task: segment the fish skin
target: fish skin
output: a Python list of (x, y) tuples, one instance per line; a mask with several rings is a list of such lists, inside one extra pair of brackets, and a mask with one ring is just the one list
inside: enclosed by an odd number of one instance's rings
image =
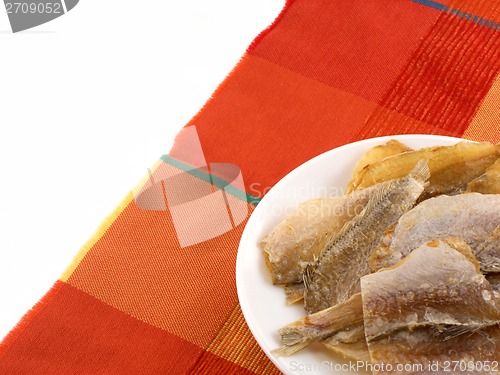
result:
[[(308, 315), (301, 319), (281, 328), (278, 332), (281, 335), (282, 347), (272, 352), (276, 355), (288, 356), (317, 341), (328, 338), (341, 331), (345, 332), (351, 330), (360, 331), (359, 327), (363, 327), (363, 308), (360, 293), (357, 293), (343, 303), (331, 307), (313, 314)], [(359, 334), (358, 336), (355, 341), (359, 341)], [(343, 342), (349, 341), (344, 338)]]
[[(468, 333), (465, 338), (461, 337), (454, 340), (443, 341), (438, 339), (440, 331), (422, 327), (416, 328), (411, 332), (407, 331), (399, 331), (388, 337), (381, 338), (376, 344), (368, 344), (371, 356), (371, 362), (374, 367), (383, 363), (387, 369), (387, 364), (391, 364), (395, 369), (397, 364), (401, 364), (414, 367), (415, 371), (401, 372), (382, 370), (372, 372), (376, 375), (395, 374), (433, 375), (468, 375), (485, 374), (498, 375), (498, 371), (453, 371), (454, 368), (459, 368), (461, 359), (466, 363), (470, 362), (476, 364), (498, 361), (500, 357), (499, 345), (500, 325), (484, 328), (479, 332)], [(458, 352), (456, 350), (456, 342), (461, 340), (463, 348)], [(429, 367), (429, 363), (442, 365), (437, 368)], [(473, 347), (479, 354), (470, 354)], [(419, 346), (415, 345), (414, 342), (426, 344)], [(421, 370), (415, 366), (421, 366)]]
[(359, 361), (370, 362), (370, 355), (364, 334), (364, 328), (362, 325), (351, 330), (355, 333), (347, 339), (347, 340), (340, 336), (346, 333), (344, 330), (321, 341), (324, 346), (336, 353), (341, 355), (345, 358), (352, 359)]
[(500, 273), (491, 273), (484, 276), (486, 277), (486, 278), (490, 283), (491, 284), (494, 291), (495, 292), (497, 292), (500, 297)]
[(305, 292), (304, 299), (306, 312), (310, 314), (345, 301), (360, 290), (359, 278), (369, 273), (368, 258), (371, 252), (388, 226), (399, 219), (401, 215), (413, 206), (423, 191), (426, 183), (430, 176), (429, 168), (425, 160), (421, 160), (407, 176), (400, 179), (390, 181), (388, 185), (379, 186), (377, 193), (373, 196), (362, 212), (345, 225), (341, 232), (331, 240), (314, 263), (307, 266), (304, 275)]
[(483, 242), (479, 244), (479, 245), (475, 250), (476, 257), (480, 259), (481, 266), (481, 270), (485, 273), (496, 273), (500, 272), (500, 225), (495, 228), (495, 229), (490, 236), (486, 237)]
[(410, 151), (414, 151), (414, 150), (394, 139), (393, 139), (382, 145), (375, 146), (369, 149), (357, 162), (352, 173), (351, 181), (347, 185), (347, 191), (348, 193), (356, 189), (354, 187), (354, 182), (357, 181), (358, 177), (362, 172), (364, 168), (373, 163), (379, 162), (387, 157), (393, 156), (401, 153)]
[(289, 305), (296, 303), (303, 300), (304, 292), (305, 288), (303, 283), (297, 283), (295, 284), (286, 284), (284, 290), (285, 291), (286, 303)]
[[(358, 292), (345, 302), (317, 312), (284, 327), (279, 330), (284, 345), (273, 353), (280, 355), (291, 355), (312, 343), (319, 341), (329, 349), (348, 358), (357, 360), (370, 361), (364, 330), (363, 304), (361, 296)], [(427, 244), (428, 248), (440, 250), (444, 249), (461, 253), (464, 257), (459, 259), (467, 265), (469, 269), (477, 274), (480, 270), (480, 264), (475, 258), (471, 250), (461, 238), (450, 238), (443, 241), (432, 241)], [(488, 281), (491, 285), (491, 291), (496, 299), (500, 299), (500, 290), (495, 289), (495, 285), (500, 286), (500, 274), (490, 274)], [(407, 315), (412, 313), (414, 299), (404, 308), (397, 306), (397, 310)], [(401, 286), (400, 278), (396, 278), (396, 283), (391, 287), (382, 284), (382, 289), (390, 291), (395, 286), (400, 290), (408, 284)], [(382, 273), (382, 283), (388, 278), (387, 273)], [(403, 260), (391, 269), (394, 270), (407, 260)], [(401, 326), (391, 327), (391, 331), (397, 331)], [(457, 295), (457, 302), (463, 296)], [(427, 306), (433, 302), (425, 301)], [(365, 293), (367, 288), (361, 289)], [(407, 273), (411, 274), (412, 268)], [(493, 320), (498, 316), (493, 315)], [(379, 285), (376, 281), (373, 285)], [(425, 317), (425, 313), (419, 313)], [(435, 302), (439, 304), (440, 300)]]
[[(471, 251), (464, 248), (459, 242), (456, 250), (452, 247), (458, 244), (454, 241), (447, 242), (435, 240), (421, 246), (393, 267), (362, 277), (361, 282), (365, 333), (373, 365), (384, 363), (426, 365), (430, 362), (439, 361), (442, 365), (446, 361), (471, 360), (477, 362), (498, 360), (500, 356), (500, 297), (481, 273)], [(417, 373), (429, 374), (438, 373), (425, 369)], [(379, 374), (391, 373), (388, 371), (373, 372)]]
[(302, 203), (292, 214), (273, 228), (271, 232), (262, 239), (260, 245), (264, 255), (267, 265), (270, 270), (273, 284), (291, 284), (302, 283), (302, 276), (305, 265), (315, 259), (324, 247), (326, 240), (340, 231), (345, 223), (349, 221), (364, 208), (370, 198), (378, 188), (369, 188), (345, 196), (312, 199)]
[(419, 199), (422, 201), (431, 197), (443, 194), (458, 194), (465, 190), (469, 182), (482, 175), (500, 156), (500, 145), (494, 145), (490, 143), (476, 143), (463, 141), (451, 146), (439, 146), (412, 151), (392, 156), (366, 166), (358, 175), (356, 180), (351, 185), (354, 190), (365, 188), (390, 179), (400, 178), (407, 174), (420, 159), (427, 159), (432, 176), (427, 187)]
[(422, 202), (402, 216), (394, 227), (389, 228), (382, 237), (377, 247), (369, 259), (370, 269), (374, 272), (380, 269), (392, 266), (410, 253), (413, 249), (421, 244), (434, 239), (445, 239), (451, 237), (460, 237), (469, 245), (480, 263), (485, 265), (486, 269), (495, 270), (494, 266), (500, 259), (500, 239), (498, 234), (500, 223), (500, 195), (472, 193), (450, 196), (444, 195), (432, 198)]
[(496, 162), (485, 171), (485, 173), (468, 183), (467, 187), (466, 192), (476, 192), (486, 194), (500, 194), (500, 157)]

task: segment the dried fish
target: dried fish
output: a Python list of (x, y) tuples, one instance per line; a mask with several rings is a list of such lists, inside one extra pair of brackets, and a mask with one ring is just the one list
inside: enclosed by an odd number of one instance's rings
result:
[(354, 190), (354, 181), (357, 181), (364, 168), (369, 165), (381, 161), (387, 157), (399, 154), (404, 152), (413, 151), (412, 149), (403, 144), (398, 141), (393, 139), (384, 144), (373, 147), (370, 149), (359, 159), (354, 168), (351, 181), (347, 184), (347, 190), (350, 191)]
[(396, 226), (388, 228), (369, 260), (371, 270), (375, 271), (381, 268), (390, 267), (406, 256), (415, 248), (429, 240), (453, 237), (460, 237), (470, 246), (481, 264), (484, 264), (483, 271), (495, 271), (500, 263), (500, 228), (500, 195), (470, 193), (453, 196), (440, 196), (423, 201), (411, 210), (401, 216)]
[(477, 192), (485, 194), (500, 194), (500, 158), (495, 163), (486, 170), (484, 174), (480, 176), (468, 183), (466, 192)]
[(485, 276), (488, 281), (492, 286), (493, 290), (500, 294), (500, 273), (492, 273), (485, 275)]
[(346, 224), (339, 234), (331, 239), (320, 255), (316, 262), (307, 266), (304, 275), (305, 293), (304, 297), (306, 313), (312, 313), (345, 301), (354, 294), (359, 292), (359, 278), (369, 273), (368, 258), (374, 248), (387, 227), (394, 222), (398, 220), (400, 216), (412, 207), (424, 189), (425, 183), (429, 177), (429, 169), (425, 160), (421, 160), (406, 177), (392, 181), (387, 185), (380, 186), (363, 211)]
[[(470, 249), (459, 246), (455, 249), (448, 243), (441, 241), (433, 241), (421, 246), (392, 268), (368, 275), (361, 279), (362, 296), (365, 332), (373, 366), (384, 364), (386, 369), (390, 363), (395, 369), (398, 364), (420, 366), (418, 373), (430, 374), (439, 372), (429, 367), (430, 362), (444, 365), (446, 361), (491, 361), (500, 359), (500, 297), (481, 273)], [(389, 371), (377, 371), (377, 374), (391, 373)]]
[(369, 199), (378, 188), (371, 188), (344, 196), (312, 199), (301, 204), (291, 215), (281, 222), (267, 235), (263, 238), (260, 245), (265, 257), (267, 265), (271, 272), (272, 279), (274, 284), (287, 284), (302, 283), (302, 276), (305, 265), (313, 260), (323, 249), (328, 238), (338, 233), (345, 224), (362, 211)]
[(284, 289), (285, 291), (286, 303), (290, 305), (298, 302), (302, 300), (303, 300), (305, 289), (305, 287), (303, 283), (299, 283), (295, 284), (286, 284)]
[[(344, 339), (345, 331), (342, 331), (321, 341), (326, 347), (330, 350), (347, 358), (353, 359), (357, 361), (361, 361), (370, 362), (370, 356), (364, 333), (364, 326), (359, 326), (352, 330), (354, 334), (347, 339)], [(352, 333), (349, 330), (348, 333)]]
[[(281, 336), (283, 346), (273, 352), (275, 354), (288, 356), (298, 351), (314, 342), (331, 337), (340, 331), (345, 333), (351, 331), (356, 332), (357, 336), (355, 340), (357, 342), (360, 338), (360, 331), (364, 342), (364, 332), (359, 328), (363, 326), (363, 314), (361, 296), (359, 292), (345, 302), (318, 312), (307, 316), (282, 328), (278, 331)], [(339, 336), (332, 339), (339, 341)], [(343, 342), (350, 341), (344, 337)], [(329, 343), (333, 347), (333, 341)]]
[[(303, 298), (307, 316), (280, 329), (282, 347), (274, 351), (274, 355), (290, 355), (316, 342), (345, 357), (370, 362), (378, 375), (395, 372), (386, 365), (418, 365), (405, 373), (433, 374), (450, 372), (440, 366), (452, 361), (475, 362), (493, 361), (500, 359), (500, 195), (493, 195), (500, 193), (500, 145), (463, 142), (447, 147), (436, 147), (414, 151), (409, 150), (401, 143), (393, 141), (369, 150), (357, 164), (347, 191), (357, 190), (343, 197), (315, 199), (304, 203), (262, 240), (261, 245), (274, 284), (284, 284), (287, 303), (295, 303)], [(464, 373), (491, 373), (486, 369), (475, 368)]]
[(440, 146), (408, 152), (388, 157), (378, 162), (369, 165), (364, 168), (352, 185), (354, 189), (365, 188), (384, 181), (405, 176), (416, 164), (419, 160), (424, 159), (428, 160), (431, 176), (429, 184), (419, 200), (424, 200), (430, 197), (442, 194), (456, 194), (464, 191), (467, 183), (483, 174), (499, 157), (500, 146), (487, 143), (460, 142), (452, 146)]
[(500, 225), (495, 228), (495, 229), (492, 233), (481, 242), (478, 245), (475, 249), (475, 256), (480, 260), (481, 266), (481, 270), (485, 273), (496, 273), (500, 272)]

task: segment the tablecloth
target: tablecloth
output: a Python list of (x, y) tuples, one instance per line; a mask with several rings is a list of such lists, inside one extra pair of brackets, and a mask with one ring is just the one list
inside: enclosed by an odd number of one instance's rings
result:
[(180, 132), (170, 153), (162, 157), (106, 220), (47, 294), (29, 311), (0, 344), (0, 374), (279, 374), (256, 343), (245, 323), (238, 302), (235, 283), (235, 263), (239, 239), (251, 212), (270, 188), (283, 176), (310, 158), (338, 146), (361, 139), (385, 135), (415, 133), (450, 135), (480, 141), (500, 142), (500, 2), (489, 0), (389, 0), (289, 0), (272, 25), (257, 36), (237, 65), (204, 106)]

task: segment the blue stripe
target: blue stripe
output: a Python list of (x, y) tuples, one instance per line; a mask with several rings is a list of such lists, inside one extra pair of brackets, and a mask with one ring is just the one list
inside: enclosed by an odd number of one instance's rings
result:
[(449, 13), (458, 17), (463, 18), (467, 20), (496, 30), (500, 30), (500, 23), (485, 19), (473, 14), (465, 12), (455, 8), (451, 8), (448, 6), (435, 1), (429, 0), (412, 0), (413, 2), (441, 11)]
[(443, 4), (430, 0), (411, 0), (414, 2), (427, 6), (440, 11), (445, 11), (446, 13), (449, 9), (449, 7)]
[(168, 155), (163, 155), (160, 159), (165, 162), (171, 165), (192, 175), (221, 188), (226, 192), (242, 200), (246, 201), (251, 204), (256, 205), (261, 201), (261, 198), (249, 194), (244, 191), (237, 188), (230, 183), (216, 176), (203, 172), (173, 158)]

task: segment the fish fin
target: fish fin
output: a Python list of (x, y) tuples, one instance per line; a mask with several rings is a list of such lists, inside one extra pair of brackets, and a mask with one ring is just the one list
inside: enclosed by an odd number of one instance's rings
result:
[(291, 328), (287, 328), (279, 331), (280, 335), (281, 335), (282, 347), (278, 349), (273, 350), (272, 353), (277, 356), (289, 356), (297, 352), (311, 344), (315, 340), (303, 336), (295, 329)]
[(312, 279), (314, 273), (315, 267), (315, 265), (313, 264), (309, 264), (304, 268), (303, 277), (303, 282), (305, 290), (306, 293), (308, 290), (313, 280)]
[(426, 159), (422, 159), (417, 162), (417, 163), (413, 169), (409, 172), (408, 176), (414, 179), (423, 183), (427, 181), (431, 176), (430, 167), (429, 169), (428, 163)]

